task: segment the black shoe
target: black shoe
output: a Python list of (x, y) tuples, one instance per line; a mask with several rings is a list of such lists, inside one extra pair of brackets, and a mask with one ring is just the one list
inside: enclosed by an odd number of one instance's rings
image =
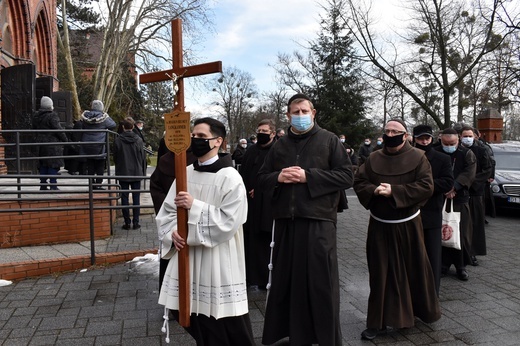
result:
[(48, 186), (40, 186), (40, 190), (48, 190)]
[(133, 225), (133, 229), (136, 230), (141, 228), (140, 224), (136, 223)]
[(93, 186), (93, 190), (105, 190), (105, 188), (99, 186), (95, 186), (94, 188)]
[(126, 230), (130, 230), (131, 228), (130, 224), (125, 224), (121, 227)]
[(474, 266), (478, 266), (479, 264), (478, 260), (475, 256), (471, 256), (470, 261), (471, 259), (471, 265)]
[(468, 281), (469, 277), (468, 273), (467, 273), (466, 269), (457, 269), (457, 278), (462, 281)]
[(52, 186), (51, 185), (50, 190), (61, 190), (56, 186)]
[(381, 329), (371, 328), (367, 328), (369, 329), (365, 329), (361, 334), (362, 339), (368, 340), (372, 340), (378, 336), (387, 334), (391, 329), (385, 328)]

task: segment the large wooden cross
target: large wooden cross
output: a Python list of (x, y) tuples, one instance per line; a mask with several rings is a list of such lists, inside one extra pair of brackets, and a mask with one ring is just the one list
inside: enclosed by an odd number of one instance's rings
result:
[[(171, 24), (172, 26), (172, 47), (173, 69), (143, 74), (139, 78), (140, 84), (173, 80), (177, 87), (174, 104), (174, 111), (184, 112), (184, 97), (183, 78), (208, 74), (222, 72), (222, 62), (220, 61), (190, 66), (183, 66), (182, 31), (182, 23), (181, 19), (174, 19)], [(179, 259), (179, 322), (181, 326), (186, 327), (190, 326), (190, 292), (189, 249), (187, 245), (178, 253)], [(184, 149), (181, 153), (175, 152), (175, 165), (176, 191), (187, 191), (186, 162), (186, 152)], [(187, 239), (188, 228), (187, 223), (187, 210), (183, 208), (178, 208), (178, 232), (185, 239)]]

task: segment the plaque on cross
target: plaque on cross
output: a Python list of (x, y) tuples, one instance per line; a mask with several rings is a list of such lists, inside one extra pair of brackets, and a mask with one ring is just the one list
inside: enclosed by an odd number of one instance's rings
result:
[[(172, 24), (172, 47), (173, 69), (144, 74), (140, 75), (139, 80), (141, 84), (173, 80), (175, 95), (173, 112), (165, 115), (165, 128), (167, 132), (165, 141), (169, 149), (175, 153), (175, 163), (176, 191), (187, 191), (186, 162), (186, 150), (189, 146), (190, 134), (189, 113), (185, 113), (183, 79), (189, 77), (222, 72), (222, 62), (220, 61), (190, 66), (183, 66), (182, 33), (182, 19), (173, 19)], [(185, 246), (178, 254), (179, 272), (179, 322), (181, 326), (186, 327), (190, 326), (190, 307), (191, 295), (189, 271), (189, 247)], [(188, 231), (187, 222), (187, 210), (183, 208), (177, 208), (178, 232), (186, 240)]]

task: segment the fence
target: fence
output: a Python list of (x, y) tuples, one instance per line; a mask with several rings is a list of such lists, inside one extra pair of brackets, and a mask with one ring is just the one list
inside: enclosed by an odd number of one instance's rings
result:
[[(8, 137), (11, 142), (0, 141), (0, 149), (9, 154), (0, 160), (9, 163), (11, 167), (15, 167), (15, 172), (0, 175), (0, 233), (3, 239), (0, 247), (14, 247), (50, 243), (65, 243), (89, 239), (91, 248), (91, 264), (95, 265), (95, 239), (111, 236), (116, 210), (134, 208), (134, 205), (124, 206), (118, 204), (122, 193), (149, 193), (146, 182), (149, 176), (116, 176), (111, 174), (110, 157), (110, 144), (117, 133), (107, 130), (0, 130), (0, 139)], [(97, 158), (106, 160), (106, 172), (102, 185), (94, 182), (101, 176), (91, 175), (70, 175), (64, 171), (57, 175), (22, 174), (22, 162), (36, 162), (40, 159), (50, 158), (31, 154), (34, 150), (23, 150), (44, 145), (80, 146), (94, 144), (105, 144), (107, 154), (97, 155), (71, 155), (55, 156), (51, 158), (75, 159)], [(106, 142), (67, 142), (37, 143), (29, 139), (39, 132), (49, 133), (54, 132), (74, 133), (83, 132), (107, 132)], [(118, 183), (119, 179), (145, 180), (141, 190), (122, 190)], [(39, 190), (43, 185), (40, 181), (41, 177), (58, 179), (59, 190)], [(153, 208), (152, 204), (142, 204), (139, 208)]]

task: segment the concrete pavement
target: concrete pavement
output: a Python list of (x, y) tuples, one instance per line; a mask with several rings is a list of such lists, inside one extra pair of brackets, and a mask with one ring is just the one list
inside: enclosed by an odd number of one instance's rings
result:
[[(417, 323), (415, 327), (376, 338), (373, 342), (360, 340), (360, 333), (365, 327), (367, 301), (369, 292), (365, 248), (368, 213), (360, 205), (355, 196), (349, 195), (350, 209), (338, 216), (338, 249), (341, 291), (341, 317), (344, 345), (380, 344), (391, 345), (520, 345), (520, 257), (518, 248), (520, 243), (519, 216), (514, 214), (497, 216), (486, 226), (488, 255), (479, 257), (480, 267), (468, 267), (470, 278), (467, 282), (458, 281), (452, 272), (442, 279), (440, 297), (443, 318), (432, 324)], [(0, 288), (0, 345), (166, 345), (161, 331), (163, 311), (157, 303), (158, 295), (157, 262), (146, 262), (141, 264), (129, 263), (94, 268), (84, 271), (23, 280)], [(141, 223), (143, 229), (126, 231), (120, 229), (119, 223), (114, 236), (106, 242), (106, 251), (134, 248), (149, 249), (157, 246), (153, 216), (145, 214)], [(265, 304), (265, 292), (250, 291), (250, 312), (255, 338), (260, 346)], [(193, 340), (174, 322), (170, 322), (171, 334), (171, 345), (194, 345)], [(64, 246), (55, 250), (66, 256), (70, 250)], [(32, 249), (26, 248), (20, 251), (30, 253)], [(276, 345), (288, 344), (286, 340)], [(100, 251), (102, 244), (95, 247)]]

